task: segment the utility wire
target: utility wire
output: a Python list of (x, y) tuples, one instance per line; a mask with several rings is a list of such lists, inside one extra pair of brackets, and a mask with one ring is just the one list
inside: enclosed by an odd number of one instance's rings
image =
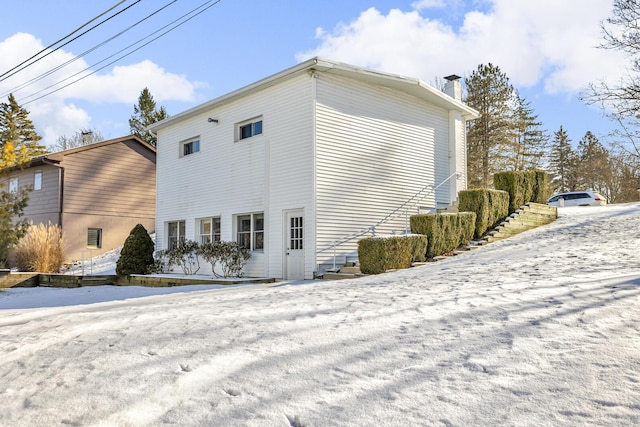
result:
[[(168, 7), (179, 0), (172, 0), (172, 1), (163, 6), (130, 26), (104, 41), (69, 60), (38, 76), (31, 79), (17, 86), (10, 90), (0, 94), (0, 99), (11, 93), (16, 93), (36, 82), (58, 71), (68, 65), (78, 60), (101, 47), (127, 32), (135, 27)], [(122, 52), (122, 50), (116, 53), (116, 54)], [(93, 65), (97, 65), (103, 61)]]
[[(46, 93), (38, 97), (29, 100), (25, 102), (21, 100), (21, 105), (26, 105), (59, 91), (88, 77), (130, 55), (162, 37), (168, 33), (179, 27), (217, 4), (223, 0), (209, 0), (166, 25), (145, 37), (132, 44), (99, 62), (90, 66), (75, 74), (28, 96), (23, 99), (28, 99), (76, 76), (107, 60), (150, 37), (166, 28), (183, 19), (185, 20), (180, 22), (152, 39), (133, 50), (121, 56), (99, 68), (67, 84)], [(198, 11), (199, 8), (203, 10)]]
[[(48, 48), (43, 49), (37, 54), (8, 71), (0, 75), (0, 82), (1, 82), (50, 55), (51, 54), (79, 38), (96, 28), (132, 7), (142, 0), (136, 0), (134, 3), (119, 11), (95, 25), (87, 30), (61, 45), (52, 50), (51, 50), (44, 55), (31, 61), (36, 56), (37, 56)], [(60, 40), (63, 40), (69, 36), (67, 36)], [(74, 33), (78, 31), (77, 29)]]

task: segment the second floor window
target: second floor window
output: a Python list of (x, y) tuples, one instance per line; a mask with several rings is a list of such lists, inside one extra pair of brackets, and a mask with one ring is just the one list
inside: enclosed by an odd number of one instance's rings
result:
[(18, 177), (11, 177), (10, 176), (9, 181), (8, 189), (10, 193), (14, 193), (18, 192), (19, 184)]
[(40, 170), (38, 170), (34, 172), (34, 177), (33, 190), (41, 190), (42, 188), (42, 171)]
[(253, 137), (262, 134), (262, 118), (259, 118), (238, 124), (238, 131), (237, 140), (241, 140)]
[(200, 141), (199, 139), (196, 139), (187, 141), (181, 143), (180, 152), (180, 157), (191, 155), (200, 151)]

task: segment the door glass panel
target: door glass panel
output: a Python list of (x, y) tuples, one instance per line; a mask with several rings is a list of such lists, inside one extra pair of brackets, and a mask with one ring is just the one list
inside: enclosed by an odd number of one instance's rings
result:
[(296, 249), (300, 250), (303, 249), (303, 217), (291, 217), (290, 220), (290, 234), (289, 232), (290, 240), (290, 249)]

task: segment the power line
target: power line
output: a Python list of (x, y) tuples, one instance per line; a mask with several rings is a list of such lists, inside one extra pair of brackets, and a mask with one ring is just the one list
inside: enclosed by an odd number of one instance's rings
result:
[(50, 95), (74, 84), (96, 73), (130, 55), (162, 37), (172, 31), (219, 3), (221, 0), (209, 0), (166, 25), (112, 55), (98, 62), (71, 76), (30, 95), (23, 99), (28, 99), (78, 75), (111, 58), (148, 38), (183, 19), (185, 19), (177, 24), (133, 50), (121, 56), (99, 68), (67, 84), (57, 88), (33, 99), (23, 102), (21, 99), (21, 105), (26, 105)]
[[(0, 75), (0, 82), (1, 82), (34, 64), (45, 58), (51, 54), (88, 33), (89, 32), (122, 13), (140, 2), (142, 0), (136, 0), (134, 3), (119, 11), (82, 33), (38, 58), (32, 61), (30, 60), (49, 48), (45, 48), (37, 54), (6, 72)], [(54, 45), (60, 41), (69, 37), (69, 35), (62, 39), (50, 46)], [(88, 24), (84, 24), (81, 28)], [(104, 13), (100, 15), (101, 17)], [(96, 19), (95, 17), (92, 21)], [(77, 29), (74, 33), (78, 31)]]
[[(179, 0), (173, 0), (155, 11), (106, 40), (65, 62), (17, 86), (12, 89), (1, 94), (0, 97), (4, 97), (11, 93), (16, 93), (38, 81), (54, 73), (94, 51), (127, 32), (168, 7)], [(116, 53), (116, 54), (122, 52), (122, 50)], [(105, 60), (98, 62), (98, 64), (104, 61)], [(50, 88), (50, 86), (42, 90)], [(30, 95), (32, 96), (40, 92)], [(74, 74), (72, 77), (78, 74)]]

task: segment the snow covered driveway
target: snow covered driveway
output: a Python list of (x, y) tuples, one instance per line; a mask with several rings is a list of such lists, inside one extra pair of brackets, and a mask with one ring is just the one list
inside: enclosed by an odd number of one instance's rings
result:
[[(413, 269), (348, 281), (285, 283), (132, 298), (126, 300), (64, 306), (0, 310), (0, 426), (145, 426), (168, 425), (230, 426), (477, 426), (640, 425), (640, 203), (594, 208), (563, 208), (557, 222), (457, 257)], [(0, 291), (0, 308), (33, 296), (34, 292)], [(87, 289), (54, 290), (71, 302)]]

